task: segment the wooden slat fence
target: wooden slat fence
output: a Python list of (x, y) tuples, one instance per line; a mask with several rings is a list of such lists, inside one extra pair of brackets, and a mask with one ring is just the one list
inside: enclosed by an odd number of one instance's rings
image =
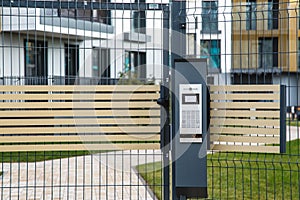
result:
[(135, 85), (101, 86), (38, 86), (0, 86), (0, 132), (1, 136), (0, 147), (0, 152), (29, 151), (60, 151), (83, 150), (112, 150), (135, 149), (158, 149), (160, 146), (160, 108), (156, 102), (159, 96), (159, 91), (160, 87), (157, 85)]
[(280, 85), (230, 85), (226, 86), (210, 86), (211, 105), (210, 103), (211, 110), (210, 113), (211, 117), (210, 130), (210, 148), (214, 150), (226, 151), (249, 152), (259, 152), (276, 153), (280, 152), (280, 132), (281, 128), (280, 119), (281, 115), (280, 104), (281, 106), (280, 97), (281, 88)]

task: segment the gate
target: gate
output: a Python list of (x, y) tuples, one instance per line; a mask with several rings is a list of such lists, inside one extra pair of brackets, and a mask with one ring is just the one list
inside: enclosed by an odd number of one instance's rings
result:
[(0, 77), (0, 111), (0, 138), (0, 199), (162, 199), (166, 184), (154, 178), (162, 175), (159, 169), (163, 168), (163, 158), (160, 148), (160, 107), (156, 102), (160, 95), (160, 85), (164, 73), (168, 73), (162, 65), (168, 66), (168, 56), (166, 46), (163, 41), (167, 35), (162, 30), (168, 28), (169, 16), (168, 2), (147, 2), (140, 0), (131, 2), (82, 0), (75, 1), (32, 1), (28, 0), (0, 1), (1, 8)]
[[(1, 118), (1, 144), (0, 148), (2, 161), (1, 168), (2, 173), (0, 199), (117, 199), (142, 198), (149, 199), (154, 198), (154, 194), (148, 189), (134, 168), (138, 165), (160, 161), (161, 157), (159, 149), (160, 111), (156, 101), (159, 95), (159, 87), (154, 85), (118, 86), (2, 86)], [(161, 183), (156, 184), (161, 188)]]
[(300, 199), (299, 168), (300, 142), (299, 137), (299, 65), (299, 1), (263, 0), (188, 1), (102, 0), (47, 1), (37, 0), (1, 0), (0, 21), (0, 199), (176, 199), (173, 173), (172, 140), (174, 127), (170, 127), (175, 110), (169, 111), (171, 107), (171, 96), (175, 90), (171, 84), (174, 73), (175, 60), (206, 59), (207, 71), (206, 82), (210, 91), (210, 140), (207, 158), (207, 191), (209, 199)]

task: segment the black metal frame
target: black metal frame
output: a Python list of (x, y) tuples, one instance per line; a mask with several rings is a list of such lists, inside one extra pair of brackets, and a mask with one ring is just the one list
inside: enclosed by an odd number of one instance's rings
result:
[(169, 6), (167, 5), (169, 4), (157, 3), (125, 3), (95, 2), (80, 2), (74, 1), (76, 2), (60, 1), (44, 1), (24, 0), (4, 0), (0, 1), (0, 6), (3, 7), (24, 7), (26, 8), (30, 7), (35, 8), (51, 8), (72, 9), (80, 8), (89, 9), (110, 10), (137, 10), (141, 11), (148, 10), (163, 10), (168, 11)]

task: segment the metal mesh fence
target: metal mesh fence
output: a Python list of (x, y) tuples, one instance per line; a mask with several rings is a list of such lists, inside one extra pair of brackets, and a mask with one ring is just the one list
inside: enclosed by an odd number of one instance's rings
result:
[[(169, 18), (163, 18), (168, 5), (161, 1), (146, 2), (142, 0), (131, 1), (99, 0), (58, 1), (54, 0), (44, 1), (10, 1), (2, 0), (0, 4), (0, 31), (0, 84), (9, 86), (14, 85), (20, 86), (37, 85), (73, 85), (75, 92), (78, 85), (158, 85), (161, 81), (164, 61), (163, 46), (163, 35), (164, 21), (168, 22)], [(0, 153), (0, 199), (155, 199), (162, 197), (163, 185), (161, 179), (156, 180), (155, 177), (161, 177), (163, 173), (153, 170), (162, 167), (162, 158), (160, 150), (120, 150), (108, 150), (94, 151), (88, 149), (84, 151), (75, 150), (57, 151), (38, 151), (34, 149), (27, 151), (5, 151)], [(42, 133), (33, 135), (38, 137), (69, 136), (73, 133), (55, 134), (42, 134), (43, 127), (39, 127)], [(34, 91), (32, 92), (3, 92), (0, 94), (25, 95), (38, 95)], [(71, 122), (70, 124), (45, 126), (45, 128), (64, 128), (68, 129), (75, 124)], [(7, 100), (1, 102), (32, 103), (40, 104), (35, 100)], [(128, 117), (128, 123), (123, 122), (130, 125), (132, 120), (138, 121), (142, 118), (146, 121), (151, 119), (136, 114), (135, 119)], [(14, 125), (18, 128), (39, 128), (36, 123), (24, 126), (18, 122)], [(104, 117), (95, 119), (111, 120), (111, 116), (105, 116), (106, 111), (100, 109), (96, 111)], [(21, 116), (7, 120), (28, 121)], [(128, 108), (128, 112), (148, 111), (144, 107), (134, 111)], [(67, 96), (72, 95), (70, 91), (55, 93)], [(59, 110), (47, 108), (44, 112), (60, 112)], [(65, 103), (77, 101), (75, 95), (73, 99), (64, 100)], [(7, 143), (0, 141), (1, 145), (14, 145), (13, 141)], [(13, 136), (2, 131), (0, 137)], [(90, 124), (89, 117), (85, 116), (83, 120)], [(52, 95), (56, 92), (44, 92), (44, 95)], [(102, 127), (113, 128), (114, 125), (107, 124)], [(76, 121), (78, 117), (74, 116), (67, 119)], [(34, 117), (27, 120), (45, 120)], [(74, 110), (80, 112), (74, 102)], [(1, 128), (5, 128), (8, 124), (2, 123)], [(60, 102), (52, 98), (49, 102)], [(145, 122), (140, 126), (146, 126), (149, 122)], [(68, 140), (61, 144), (69, 145)], [(109, 136), (113, 137), (114, 132), (110, 132)], [(100, 90), (96, 95), (103, 95)], [(50, 145), (53, 143), (45, 142), (44, 144)], [(15, 135), (22, 137), (22, 133)], [(54, 119), (50, 117), (49, 121), (58, 119)], [(66, 118), (57, 117), (62, 120)], [(135, 138), (137, 144), (140, 142)], [(95, 116), (90, 119), (94, 120)]]
[[(169, 58), (169, 36), (169, 26), (173, 20), (179, 21), (180, 27), (173, 27), (178, 33), (170, 32), (171, 37), (179, 33), (185, 35), (185, 41), (182, 43), (180, 57), (203, 58), (207, 59), (208, 70), (207, 85), (228, 85), (243, 84), (247, 85), (268, 84), (286, 85), (286, 120), (287, 151), (283, 154), (210, 151), (208, 157), (208, 194), (210, 199), (300, 199), (300, 189), (299, 159), (300, 151), (299, 128), (300, 113), (299, 80), (300, 55), (299, 50), (299, 2), (290, 0), (259, 0), (189, 1), (180, 3), (179, 12), (172, 15), (177, 17), (169, 19), (169, 1), (146, 1), (142, 0), (128, 1), (106, 0), (100, 1), (19, 1), (1, 0), (0, 65), (0, 85), (105, 85), (158, 84), (163, 82), (168, 74)], [(83, 151), (45, 152), (16, 152), (0, 153), (0, 199), (162, 199), (169, 196), (163, 190), (171, 187), (163, 177), (163, 154), (158, 150), (128, 150), (124, 151), (95, 152)], [(248, 127), (259, 127), (253, 124)]]
[[(260, 84), (278, 84), (286, 86), (287, 121), (286, 122), (287, 150), (285, 154), (220, 152), (212, 150), (208, 156), (208, 177), (209, 199), (299, 199), (300, 192), (299, 181), (299, 113), (299, 59), (299, 1), (277, 0), (255, 1), (257, 0), (207, 1), (187, 1), (186, 8), (182, 8), (182, 17), (186, 19), (186, 57), (207, 58), (209, 73), (207, 79), (208, 85), (225, 85), (244, 84), (254, 86)], [(248, 127), (267, 127), (252, 123)], [(250, 118), (241, 118), (232, 116), (232, 119), (252, 119)], [(262, 119), (274, 119), (270, 116)], [(239, 125), (232, 125), (229, 127), (239, 127)], [(250, 145), (245, 141), (242, 145)]]

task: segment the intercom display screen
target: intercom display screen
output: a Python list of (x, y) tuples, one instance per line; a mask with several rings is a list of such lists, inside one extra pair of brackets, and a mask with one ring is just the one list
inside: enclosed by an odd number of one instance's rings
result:
[(182, 104), (199, 104), (199, 94), (182, 94)]

